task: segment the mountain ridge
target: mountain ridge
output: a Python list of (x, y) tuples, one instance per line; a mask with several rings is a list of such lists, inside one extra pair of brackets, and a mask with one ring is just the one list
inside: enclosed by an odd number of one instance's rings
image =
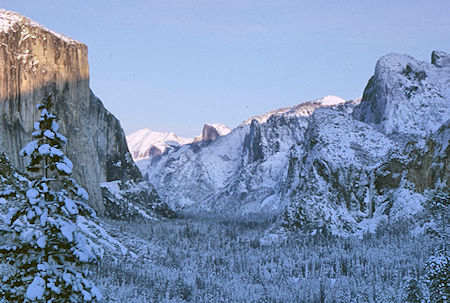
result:
[(162, 132), (151, 130), (147, 128), (141, 129), (126, 136), (128, 146), (134, 160), (138, 161), (159, 156), (164, 153), (168, 149), (174, 148), (193, 143), (203, 141), (212, 141), (216, 140), (221, 136), (228, 134), (232, 130), (223, 124), (215, 123), (205, 123), (203, 127), (202, 133), (198, 136), (191, 138), (180, 137), (173, 132)]
[[(450, 83), (450, 73), (447, 69), (447, 55), (442, 52), (433, 52), (432, 58), (433, 64), (419, 61), (407, 55), (389, 54), (381, 58), (376, 65), (374, 75), (368, 82), (362, 98), (348, 101), (332, 96), (302, 103), (292, 107), (278, 109), (248, 119), (228, 134), (209, 144), (183, 146), (170, 151), (153, 161), (141, 161), (137, 163), (146, 178), (152, 182), (164, 201), (178, 211), (195, 214), (206, 212), (244, 216), (254, 214), (261, 217), (272, 216), (278, 217), (273, 230), (302, 230), (307, 233), (325, 229), (333, 234), (346, 235), (373, 231), (389, 218), (407, 218), (413, 216), (422, 209), (427, 198), (419, 190), (400, 188), (389, 195), (381, 194), (379, 168), (387, 162), (410, 141), (425, 142), (430, 135), (436, 132), (450, 115), (450, 96), (444, 83)], [(411, 201), (404, 206), (408, 209), (400, 212), (400, 206), (409, 196)], [(445, 180), (449, 174), (441, 173)]]

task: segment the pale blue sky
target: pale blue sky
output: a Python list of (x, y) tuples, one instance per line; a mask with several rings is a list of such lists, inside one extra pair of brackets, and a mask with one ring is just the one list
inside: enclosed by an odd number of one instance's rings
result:
[(53, 30), (63, 33), (88, 45), (92, 89), (114, 115), (119, 118), (127, 134), (144, 127), (162, 131), (173, 131), (182, 136), (193, 136), (199, 134), (204, 122), (221, 123), (234, 127), (247, 118), (273, 109), (332, 94), (348, 99), (361, 95), (379, 57), (390, 52), (406, 53), (427, 62), (433, 49), (450, 52), (450, 0), (356, 1), (234, 1), (188, 1), (128, 1), (96, 0), (58, 1), (40, 0), (0, 1), (1, 7), (19, 12)]

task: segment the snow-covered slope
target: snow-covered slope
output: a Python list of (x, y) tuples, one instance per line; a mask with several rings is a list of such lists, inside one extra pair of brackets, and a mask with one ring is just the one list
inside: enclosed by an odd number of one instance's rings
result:
[(338, 234), (355, 234), (373, 230), (384, 220), (410, 219), (423, 210), (433, 191), (449, 189), (448, 155), (448, 124), (450, 104), (449, 86), (450, 82), (449, 56), (441, 52), (433, 52), (432, 59), (433, 64), (418, 61), (406, 55), (390, 54), (380, 59), (376, 65), (375, 74), (370, 80), (365, 90), (361, 103), (354, 108), (353, 116), (362, 121), (355, 120), (348, 114), (334, 110), (317, 110), (306, 133), (303, 144), (299, 145), (291, 158), (289, 172), (282, 195), (288, 206), (283, 213), (278, 224), (285, 228), (313, 232), (324, 230)]
[(231, 132), (231, 129), (224, 125), (216, 123), (212, 124), (206, 123), (203, 128), (202, 134), (193, 138), (178, 137), (174, 132), (160, 132), (147, 129), (142, 129), (136, 132), (126, 136), (128, 146), (134, 160), (136, 161), (153, 158), (162, 154), (169, 149), (177, 148), (183, 145), (190, 144), (194, 142), (205, 141), (212, 141)]
[(332, 106), (336, 106), (344, 103), (347, 101), (337, 96), (329, 95), (322, 98), (311, 101), (305, 103), (301, 103), (295, 106), (291, 107), (282, 108), (270, 111), (262, 115), (252, 117), (244, 121), (241, 125), (245, 125), (250, 124), (254, 119), (260, 123), (265, 123), (272, 116), (276, 115), (299, 116), (309, 116), (313, 113), (315, 109), (322, 107)]
[(402, 218), (409, 217), (421, 211), (433, 197), (437, 193), (450, 195), (450, 118), (433, 134), (427, 137), (422, 141), (410, 142), (401, 149), (392, 154), (386, 162), (376, 168), (375, 173), (374, 202), (378, 205), (382, 206), (381, 211), (386, 214), (389, 214), (391, 218)]
[(364, 92), (361, 104), (354, 111), (355, 118), (375, 126), (380, 131), (387, 134), (399, 134), (407, 137), (414, 136), (425, 136), (436, 131), (450, 116), (450, 56), (442, 52), (432, 52), (432, 63), (419, 61), (409, 56), (391, 53), (381, 58), (376, 64), (374, 76), (370, 79)]
[[(338, 234), (358, 234), (373, 230), (384, 220), (409, 217), (421, 211), (426, 200), (425, 191), (440, 184), (448, 184), (448, 155), (426, 159), (423, 165), (411, 159), (412, 154), (408, 154), (406, 163), (397, 172), (395, 155), (405, 151), (405, 143), (409, 140), (416, 140), (422, 155), (430, 152), (422, 148), (431, 133), (435, 133), (449, 117), (450, 99), (448, 91), (450, 79), (448, 54), (433, 51), (432, 64), (418, 61), (406, 55), (390, 54), (380, 59), (361, 100), (348, 101), (332, 96), (286, 108), (279, 109), (248, 119), (230, 133), (212, 142), (195, 142), (170, 151), (160, 157), (158, 161), (139, 161), (138, 165), (145, 175), (155, 186), (164, 201), (174, 208), (197, 213), (207, 211), (245, 215), (255, 213), (260, 216), (281, 214), (274, 230), (301, 230), (305, 232), (316, 232), (321, 230)], [(405, 175), (416, 177), (405, 178), (392, 189), (386, 191), (390, 183), (382, 176), (389, 175), (394, 179)], [(447, 135), (440, 133), (441, 143), (448, 139)], [(392, 169), (381, 169), (390, 163), (394, 163)], [(421, 167), (412, 169), (412, 162)], [(437, 181), (436, 174), (441, 176)]]
[[(0, 31), (6, 34), (11, 31), (16, 31), (19, 25), (38, 28), (42, 31), (45, 31), (67, 43), (74, 43), (78, 44), (79, 42), (62, 34), (52, 31), (48, 29), (34, 21), (19, 14), (15, 12), (2, 9), (0, 9)], [(24, 37), (24, 39), (31, 38), (35, 39), (35, 37), (30, 33), (28, 37)]]
[(373, 184), (372, 170), (388, 157), (389, 152), (397, 148), (396, 143), (388, 137), (369, 125), (354, 119), (350, 114), (341, 109), (320, 109), (315, 112), (305, 134), (303, 143), (292, 153), (288, 176), (283, 190), (282, 199), (291, 204), (285, 209), (281, 224), (287, 228), (291, 228), (304, 230), (325, 229), (334, 233), (356, 233), (364, 224), (364, 219), (372, 218), (374, 210), (372, 198)]
[(149, 129), (141, 129), (141, 130), (126, 136), (128, 146), (131, 154), (134, 160), (137, 161), (142, 159), (159, 155), (165, 152), (166, 149), (170, 146), (180, 146), (194, 142), (192, 138), (186, 138), (177, 136), (174, 132), (163, 132), (153, 131)]
[(291, 152), (291, 148), (303, 140), (303, 134), (307, 127), (310, 116), (317, 108), (334, 106), (346, 102), (342, 99), (328, 96), (322, 99), (303, 103), (290, 108), (274, 111), (254, 119), (249, 123), (244, 123), (227, 135), (221, 137), (214, 141), (202, 141), (171, 150), (156, 161), (146, 160), (138, 161), (138, 165), (148, 180), (156, 187), (159, 194), (171, 207), (193, 211), (226, 211), (239, 214), (254, 213), (276, 214), (282, 210), (284, 205), (278, 201), (278, 191), (286, 177)]

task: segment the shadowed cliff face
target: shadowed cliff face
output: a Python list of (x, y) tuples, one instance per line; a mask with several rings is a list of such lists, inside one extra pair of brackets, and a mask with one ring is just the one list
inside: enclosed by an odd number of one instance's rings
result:
[[(87, 47), (83, 44), (52, 32), (19, 15), (10, 15), (16, 18), (22, 18), (7, 29), (0, 32), (0, 147), (9, 157), (12, 163), (21, 170), (25, 168), (25, 159), (18, 156), (19, 152), (31, 138), (32, 127), (39, 115), (36, 106), (47, 93), (52, 95), (62, 133), (68, 137), (67, 154), (74, 164), (74, 175), (90, 194), (90, 204), (101, 214), (105, 213), (99, 183), (120, 179), (133, 179), (139, 181), (142, 177), (129, 155), (123, 131), (118, 120), (104, 108), (101, 102), (89, 89), (89, 71), (87, 59)], [(2, 10), (3, 16), (9, 17)]]

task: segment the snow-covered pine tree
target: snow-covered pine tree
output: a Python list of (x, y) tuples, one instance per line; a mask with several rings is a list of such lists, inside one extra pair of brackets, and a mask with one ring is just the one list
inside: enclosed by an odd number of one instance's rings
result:
[(430, 297), (430, 302), (439, 303), (447, 303), (450, 299), (450, 258), (445, 253), (441, 253), (436, 256), (431, 256), (428, 260), (426, 266), (426, 283), (428, 284), (428, 288)]
[(429, 229), (428, 232), (434, 237), (440, 240), (440, 245), (436, 254), (430, 257), (425, 267), (426, 273), (426, 279), (430, 296), (430, 301), (438, 303), (450, 301), (450, 259), (446, 250), (448, 246), (447, 222), (448, 212), (450, 201), (450, 195), (448, 189), (445, 187), (438, 190), (434, 195), (429, 204), (430, 211), (434, 220), (435, 226)]
[(23, 195), (23, 200), (14, 207), (10, 208), (5, 218), (5, 222), (12, 234), (13, 244), (0, 248), (0, 254), (13, 268), (9, 275), (3, 277), (0, 287), (0, 297), (9, 302), (95, 302), (101, 299), (101, 293), (93, 283), (86, 278), (86, 271), (81, 269), (82, 265), (96, 260), (102, 254), (84, 234), (77, 222), (77, 217), (95, 216), (95, 212), (84, 202), (88, 199), (87, 193), (71, 176), (73, 164), (64, 154), (62, 148), (68, 140), (59, 133), (55, 115), (51, 113), (52, 101), (49, 95), (37, 108), (42, 111), (40, 118), (34, 125), (33, 140), (21, 151), (21, 155), (30, 157), (27, 170), (37, 175)]
[(413, 303), (421, 303), (423, 299), (423, 296), (420, 283), (415, 276), (408, 275), (404, 280), (404, 294), (405, 292), (404, 302)]

